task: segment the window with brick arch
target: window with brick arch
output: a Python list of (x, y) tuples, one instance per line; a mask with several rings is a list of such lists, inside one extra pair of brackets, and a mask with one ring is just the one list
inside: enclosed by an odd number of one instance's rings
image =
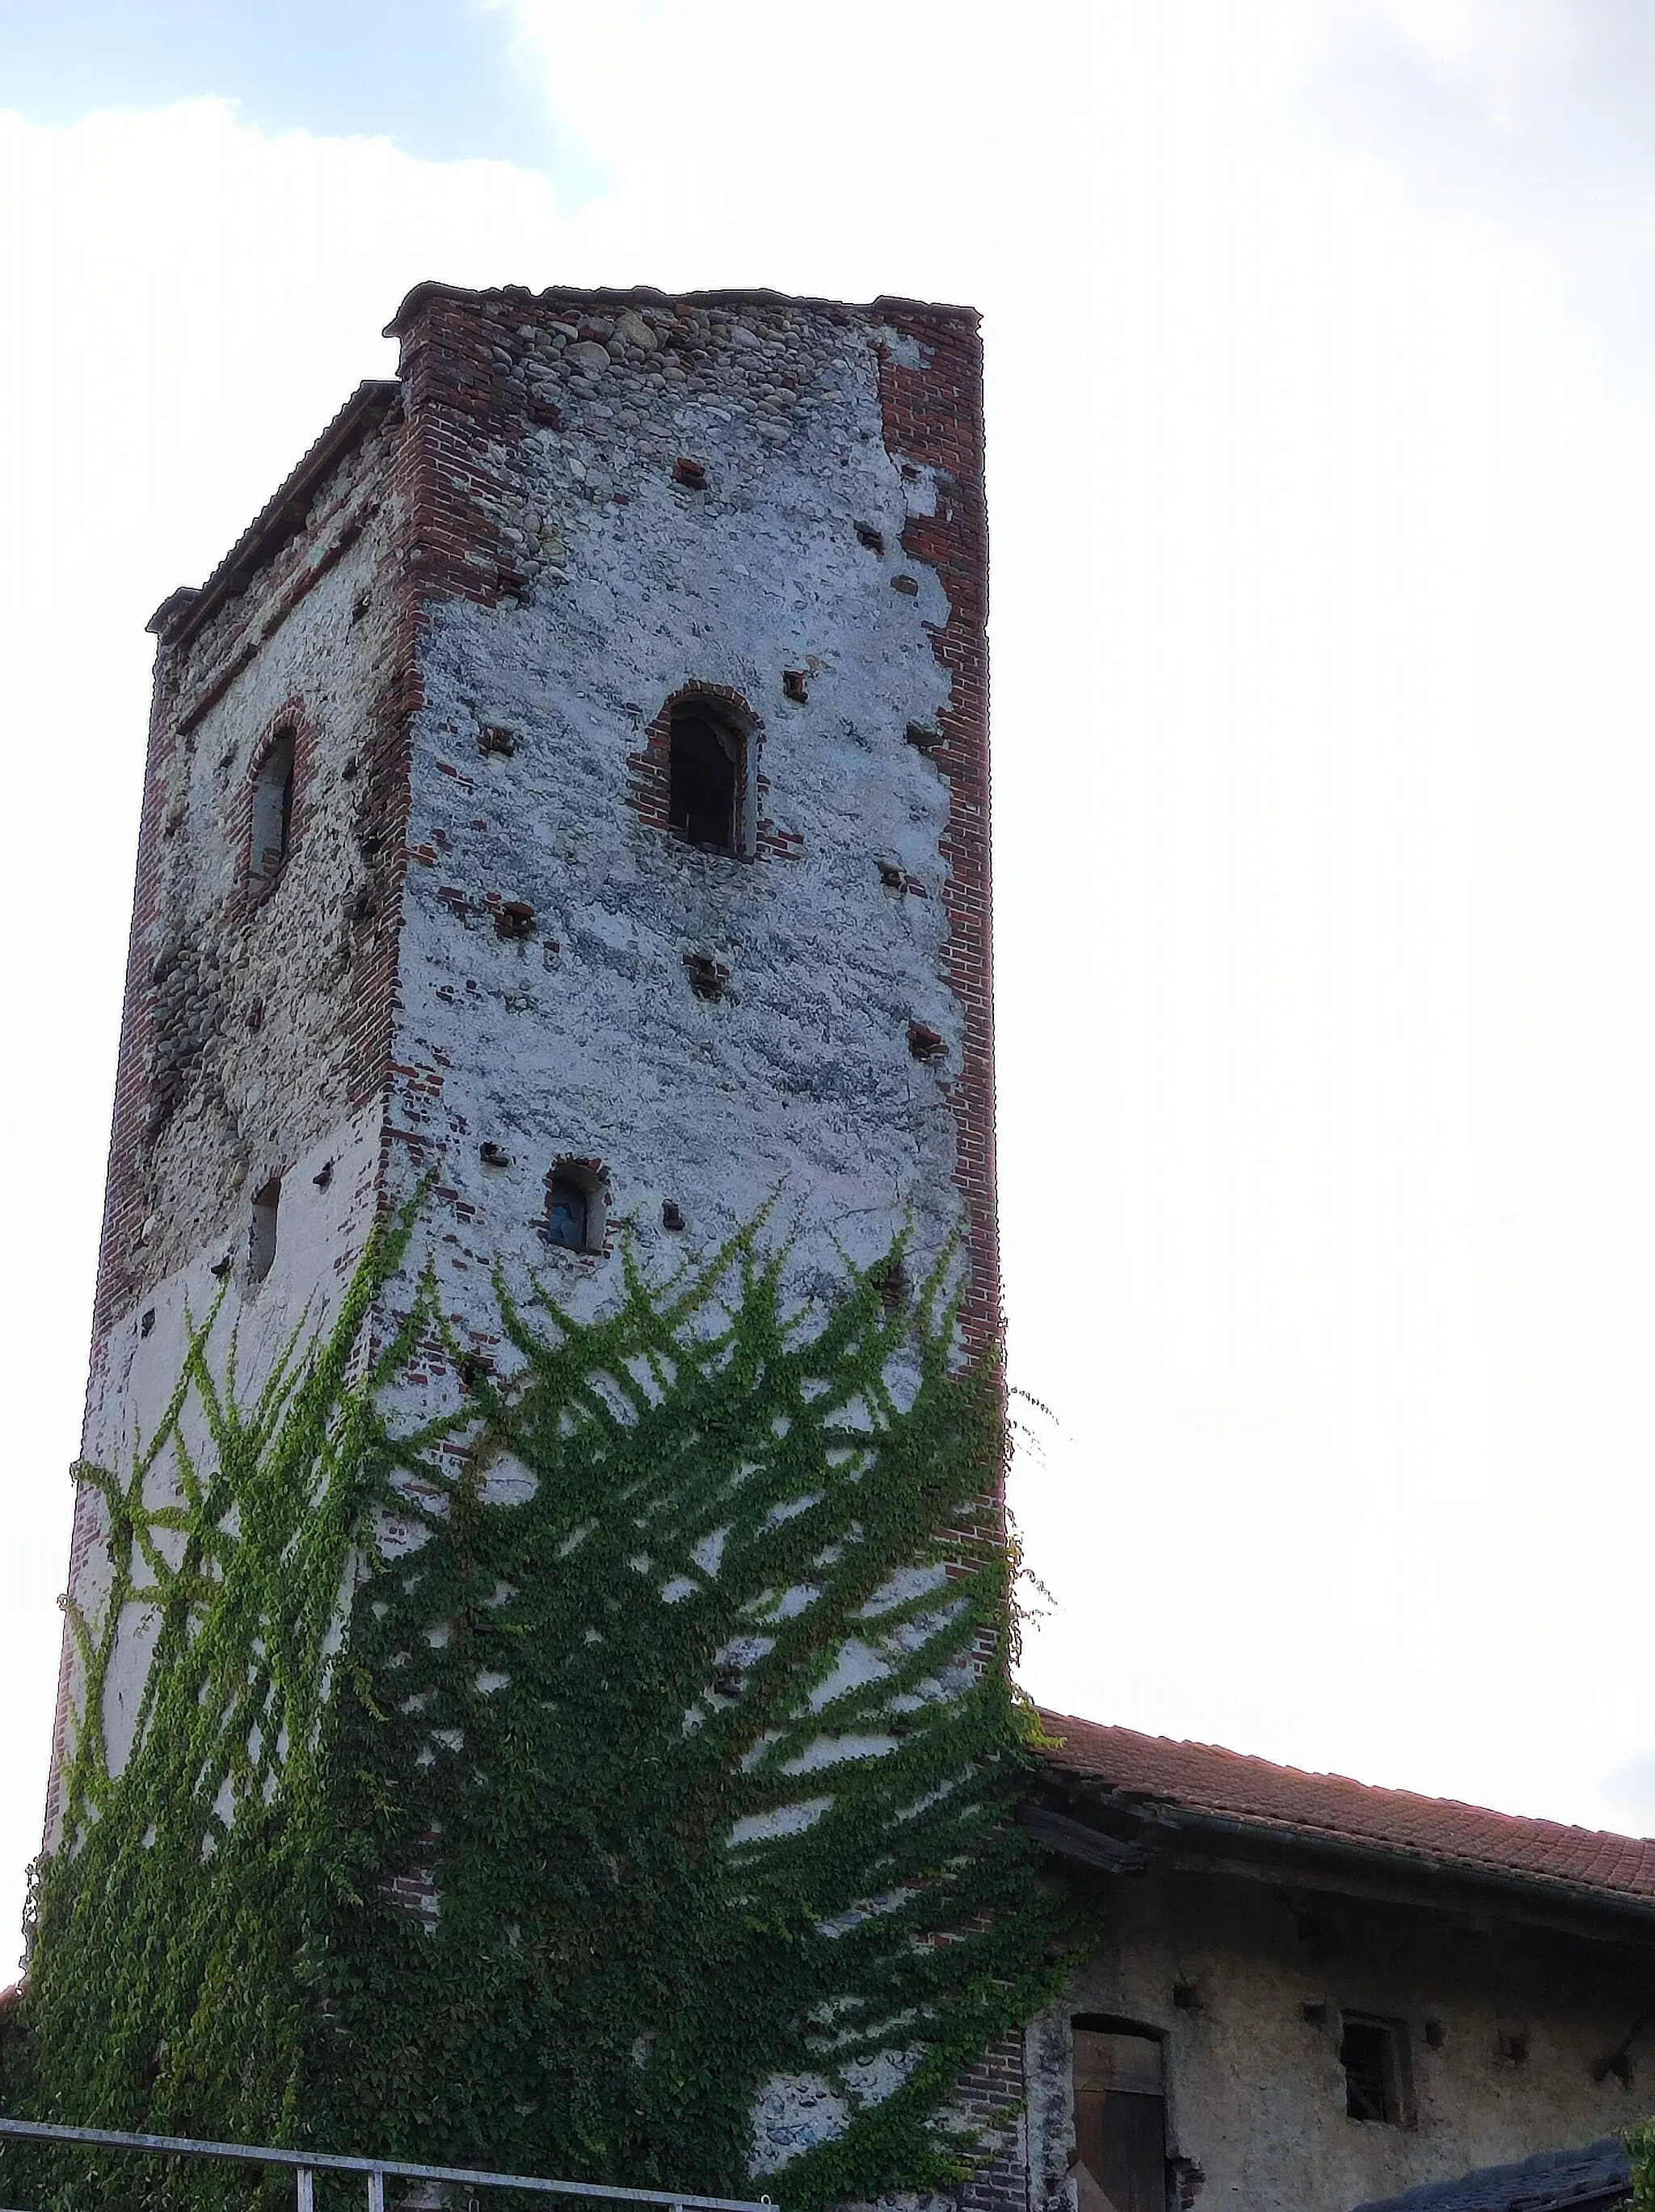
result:
[(259, 765), (253, 785), (249, 874), (254, 887), (264, 888), (273, 884), (284, 868), (291, 843), (296, 743), (291, 729), (277, 732)]
[(731, 717), (702, 696), (692, 696), (676, 703), (670, 714), (669, 818), (672, 829), (690, 843), (706, 850), (739, 854), (745, 848), (747, 738)]

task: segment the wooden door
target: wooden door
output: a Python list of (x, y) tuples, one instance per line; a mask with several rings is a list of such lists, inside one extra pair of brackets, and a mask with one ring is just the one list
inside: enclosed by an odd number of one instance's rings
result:
[(1161, 2045), (1154, 2036), (1076, 2028), (1074, 2032), (1074, 2106), (1079, 2212), (1166, 2212), (1166, 2138)]

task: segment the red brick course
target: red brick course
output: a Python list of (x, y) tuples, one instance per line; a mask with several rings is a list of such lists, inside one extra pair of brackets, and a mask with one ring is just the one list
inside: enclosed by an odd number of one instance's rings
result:
[(937, 719), (938, 739), (924, 749), (947, 781), (951, 813), (942, 846), (947, 872), (943, 896), (950, 927), (945, 973), (964, 1014), (963, 1062), (948, 1086), (960, 1137), (955, 1182), (967, 1206), (971, 1281), (961, 1313), (967, 1346), (979, 1353), (997, 1341), (1002, 1328), (995, 1139), (986, 622), (987, 574), (980, 337), (974, 313), (882, 301), (890, 328), (918, 346), (923, 366), (906, 368), (888, 346), (880, 349), (880, 392), (886, 447), (899, 465), (932, 470), (937, 482), (936, 514), (910, 519), (900, 539), (905, 553), (932, 568), (947, 594), (949, 613), (943, 626), (929, 625), (936, 658), (950, 677), (951, 696)]

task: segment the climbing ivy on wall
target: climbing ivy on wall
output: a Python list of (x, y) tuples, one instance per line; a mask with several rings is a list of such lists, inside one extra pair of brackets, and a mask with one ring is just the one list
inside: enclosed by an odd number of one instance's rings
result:
[(1655, 2119), (1628, 2131), (1625, 2140), (1632, 2164), (1634, 2189), (1631, 2203), (1632, 2212), (1655, 2212)]
[[(8, 2108), (87, 2124), (366, 2149), (421, 2160), (822, 2204), (957, 2181), (983, 2145), (953, 2100), (962, 2069), (1042, 2002), (1060, 1977), (1065, 1911), (1009, 1814), (1028, 1751), (1005, 1667), (1009, 1565), (993, 1509), (1003, 1436), (995, 1370), (951, 1366), (955, 1321), (939, 1274), (910, 1293), (899, 1247), (815, 1306), (789, 1304), (783, 1254), (756, 1225), (707, 1264), (655, 1284), (629, 1261), (613, 1310), (582, 1321), (546, 1293), (500, 1299), (498, 1372), (470, 1367), (464, 1406), (403, 1433), (393, 1383), (442, 1328), (429, 1285), (377, 1355), (366, 1347), (415, 1226), (411, 1212), (374, 1242), (329, 1334), (290, 1351), (250, 1403), (214, 1370), (215, 1317), (196, 1328), (168, 1414), (126, 1471), (83, 1470), (105, 1500), (112, 1582), (95, 1617), (71, 1615), (89, 1690), (66, 1781), (65, 1843), (43, 1870), (29, 1987), (0, 2082)], [(99, 1726), (116, 1642), (142, 1618), (155, 1640), (128, 1759), (115, 1774)], [(215, 2172), (155, 2181), (155, 2201), (235, 2202), (247, 2183)], [(77, 2164), (74, 2203), (132, 2202), (130, 2170), (89, 2184)], [(32, 2153), (21, 2172), (44, 2204), (63, 2166)]]

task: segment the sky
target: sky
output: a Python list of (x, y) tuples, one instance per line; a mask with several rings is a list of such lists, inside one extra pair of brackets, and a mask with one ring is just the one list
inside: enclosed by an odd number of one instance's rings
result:
[(1645, 1583), (1655, 1550), (1655, 1054), (1648, 1043), (1655, 929), (1655, 15), (1636, 0), (924, 0), (316, 1), (0, 0), (1, 642), (9, 821), (0, 878), (0, 1010), (13, 1077), (0, 1091), (0, 1347), (12, 1437), (0, 1480), (0, 1931), (15, 1923), (44, 1789), (147, 710), (149, 612), (179, 583), (200, 580), (357, 380), (395, 368), (380, 327), (415, 280), (724, 286), (969, 301), (985, 313), (991, 532), (1000, 1133), (1010, 1366), (1026, 1432), (1012, 1490), (1039, 1595), (1022, 1676), (1054, 1707), (1370, 1780), (1639, 1834), (1655, 1830), (1655, 1725)]

